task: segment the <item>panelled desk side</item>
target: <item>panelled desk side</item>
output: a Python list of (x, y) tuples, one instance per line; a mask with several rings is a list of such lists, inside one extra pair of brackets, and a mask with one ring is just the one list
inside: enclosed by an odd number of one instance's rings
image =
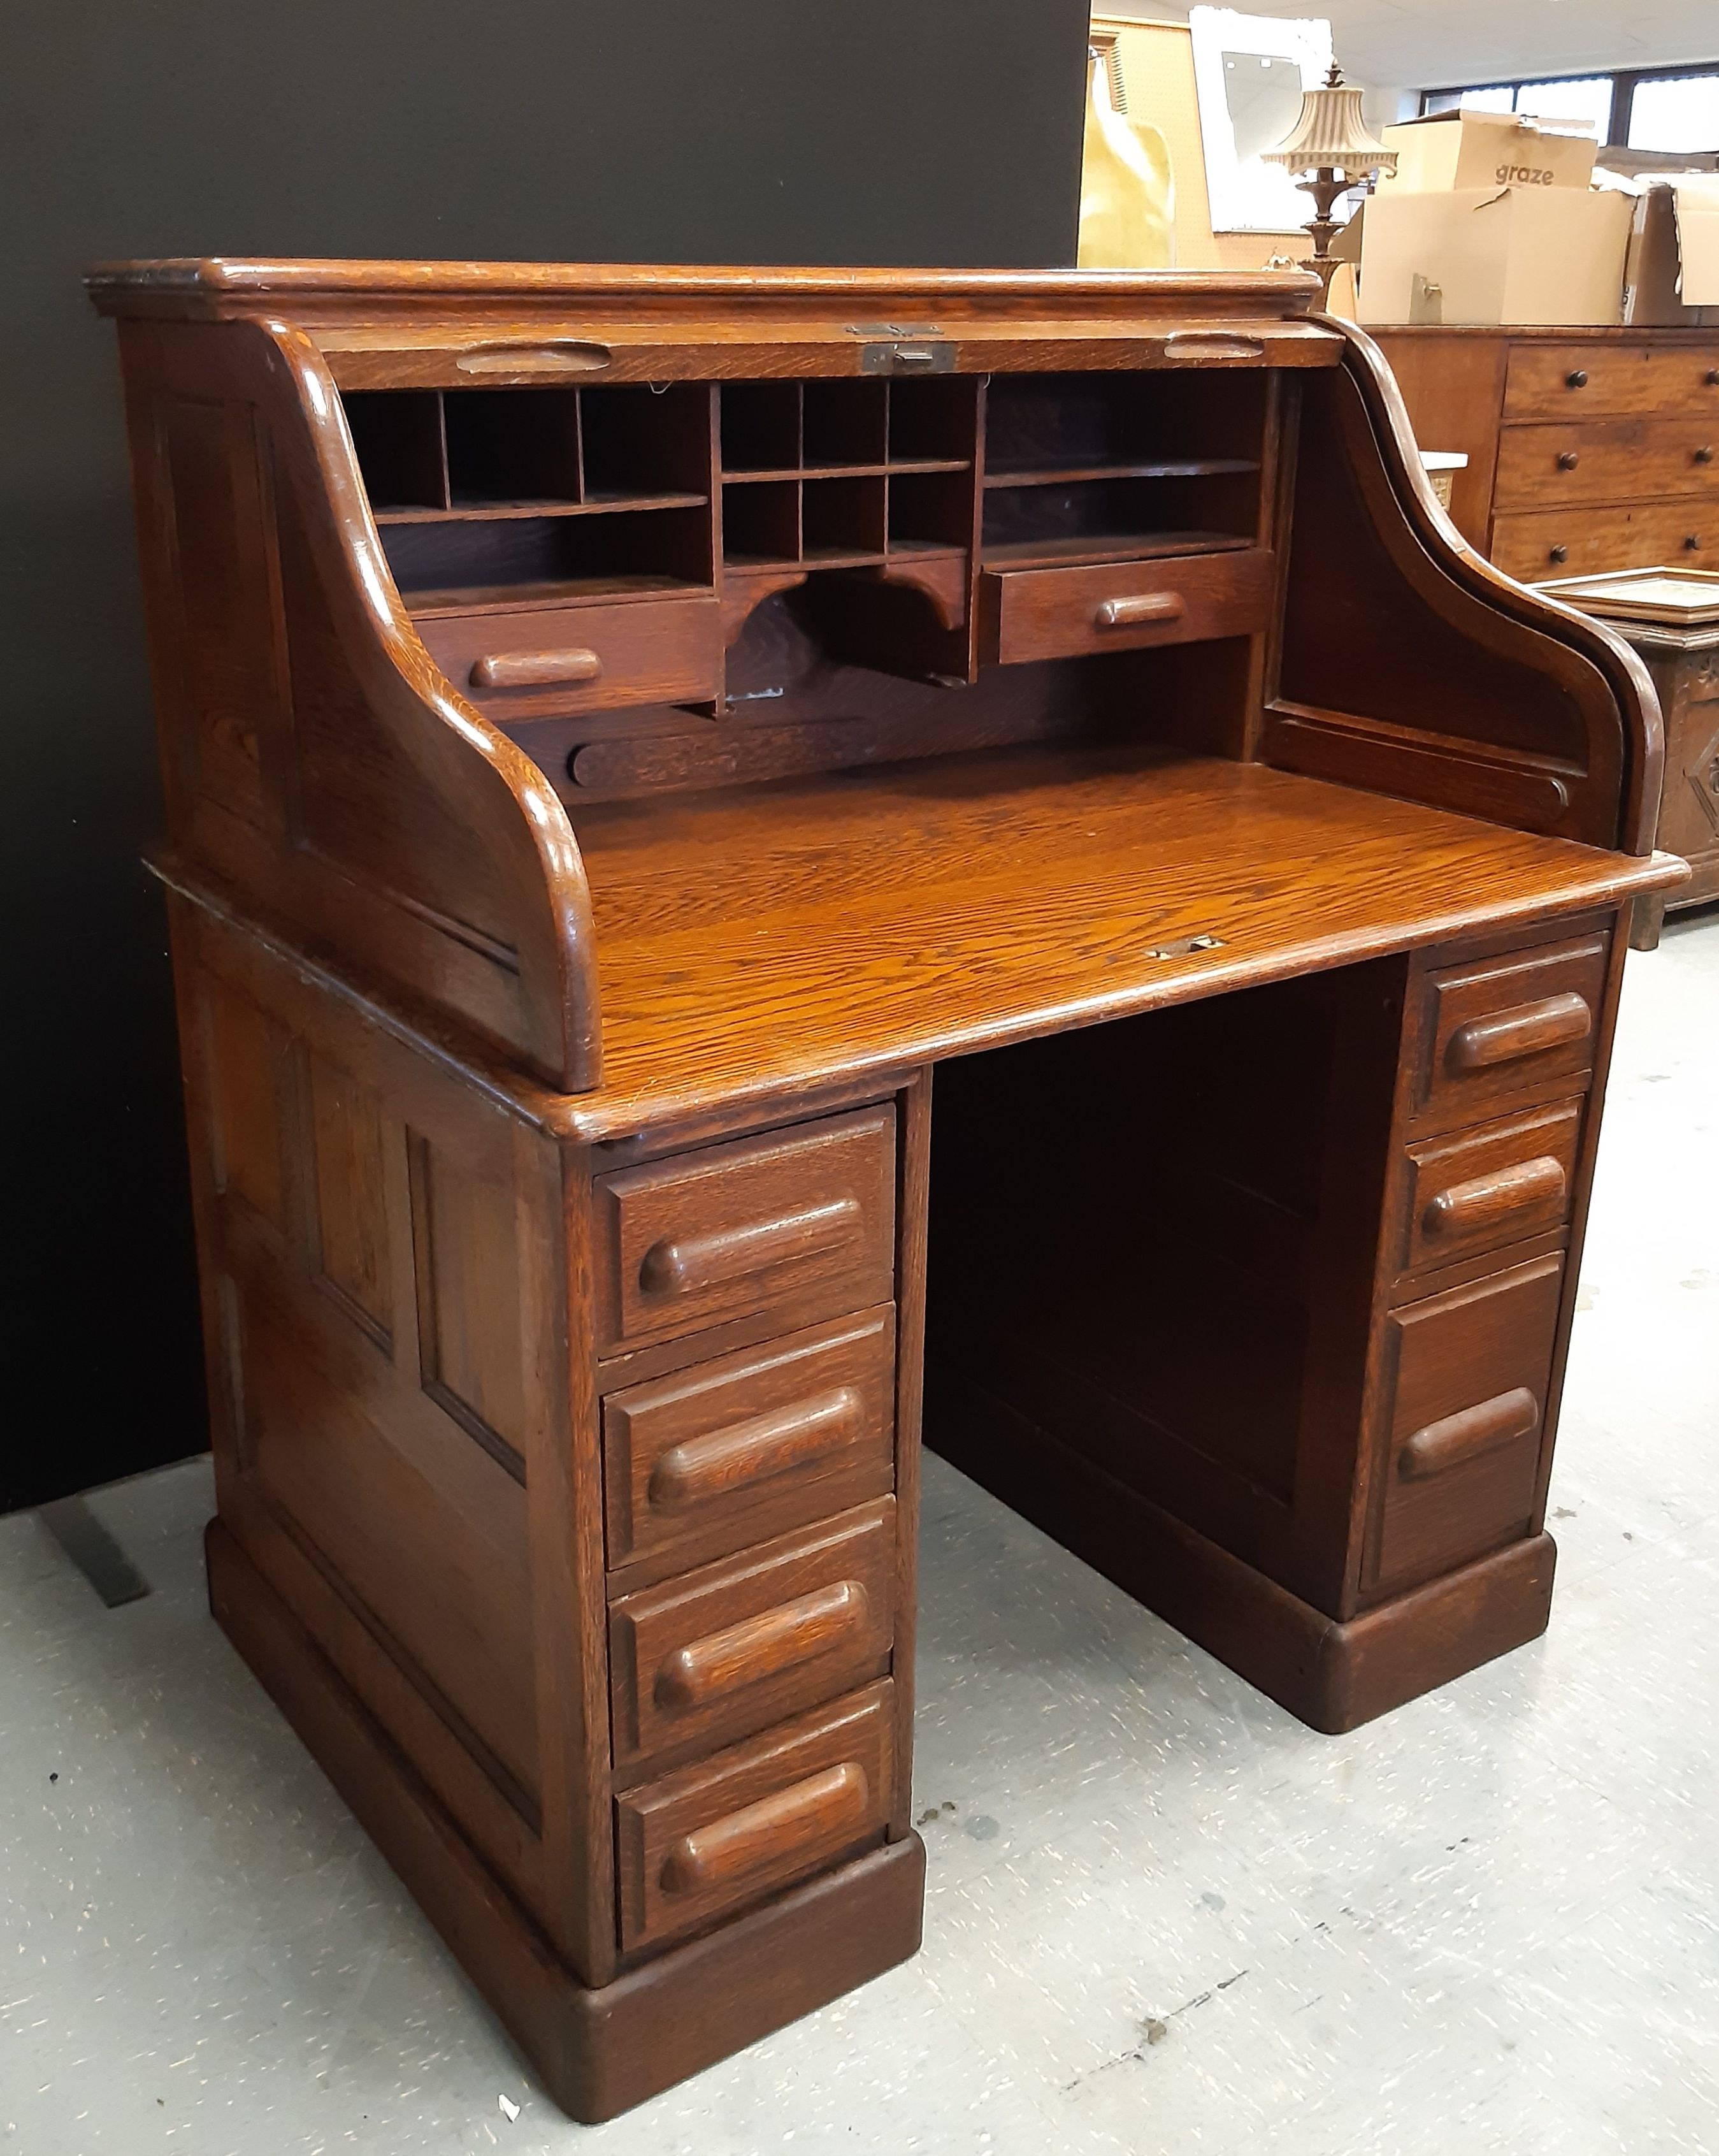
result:
[(1646, 850), (1658, 795), (1658, 716), (1639, 661), (1600, 627), (1521, 591), (1453, 540), (1414, 464), (1394, 386), (1366, 339), (1308, 315), (1311, 279), (209, 263), (127, 266), (93, 280), (121, 326), (170, 832), (167, 850), (220, 1504), (208, 1546), (214, 1610), (565, 2106), (603, 2118), (890, 1965), (917, 1945), (923, 1861), (910, 1814), (918, 1444), (924, 1394), (931, 1440), (1316, 1727), (1346, 1728), (1537, 1633), (1552, 1584), (1543, 1502), (1629, 907), (1681, 872)]

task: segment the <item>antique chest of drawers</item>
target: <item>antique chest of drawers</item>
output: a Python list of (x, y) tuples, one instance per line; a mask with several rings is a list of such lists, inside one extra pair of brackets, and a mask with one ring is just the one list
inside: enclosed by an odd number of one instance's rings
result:
[(1463, 536), (1506, 573), (1523, 582), (1671, 562), (1694, 567), (1719, 567), (1719, 329), (1507, 329), (1454, 326), (1381, 327), (1376, 339), (1397, 376), (1418, 440), (1424, 449), (1466, 452), (1469, 466), (1456, 475), (1450, 513)]

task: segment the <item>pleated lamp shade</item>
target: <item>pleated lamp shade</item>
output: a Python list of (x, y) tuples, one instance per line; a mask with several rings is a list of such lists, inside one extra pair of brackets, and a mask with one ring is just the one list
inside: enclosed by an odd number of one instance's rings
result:
[(1303, 93), (1301, 109), (1293, 130), (1280, 146), (1262, 154), (1264, 162), (1279, 163), (1292, 172), (1338, 170), (1357, 177), (1370, 172), (1394, 172), (1398, 153), (1388, 149), (1371, 133), (1362, 116), (1362, 90), (1342, 85), (1339, 69), (1333, 64), (1326, 84)]

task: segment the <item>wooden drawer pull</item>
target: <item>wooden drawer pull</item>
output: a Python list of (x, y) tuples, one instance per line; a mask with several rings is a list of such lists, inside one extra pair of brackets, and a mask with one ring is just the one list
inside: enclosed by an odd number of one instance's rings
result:
[(1427, 1479), (1532, 1433), (1539, 1423), (1540, 1409), (1533, 1393), (1520, 1386), (1423, 1427), (1406, 1439), (1398, 1455), (1398, 1472), (1402, 1480)]
[(833, 1847), (864, 1831), (869, 1822), (870, 1805), (868, 1778), (860, 1763), (849, 1762), (811, 1776), (679, 1839), (665, 1854), (659, 1878), (665, 1894), (702, 1894), (739, 1886), (757, 1871), (793, 1861), (800, 1853), (826, 1841)]
[(844, 1387), (682, 1442), (665, 1451), (653, 1467), (647, 1489), (647, 1502), (654, 1512), (673, 1513), (716, 1500), (802, 1467), (854, 1442), (862, 1405), (859, 1393)]
[(748, 1685), (777, 1676), (846, 1641), (867, 1622), (870, 1603), (860, 1581), (844, 1580), (808, 1594), (680, 1647), (663, 1661), (653, 1686), (658, 1704), (674, 1712), (702, 1708)]
[(1186, 603), (1180, 593), (1166, 592), (1109, 598), (1098, 604), (1093, 617), (1095, 626), (1101, 629), (1126, 627), (1180, 620), (1186, 613)]
[(1465, 1072), (1486, 1069), (1588, 1038), (1593, 1029), (1593, 1013), (1586, 999), (1573, 990), (1470, 1021), (1451, 1034), (1448, 1053), (1451, 1067)]
[(1214, 331), (1172, 331), (1163, 341), (1166, 358), (1198, 360), (1258, 360), (1265, 357), (1265, 346), (1260, 339), (1236, 334)]
[(788, 1260), (803, 1260), (824, 1254), (857, 1237), (862, 1224), (860, 1204), (849, 1196), (774, 1219), (698, 1235), (661, 1238), (649, 1247), (639, 1264), (639, 1285), (648, 1293), (679, 1296), (696, 1292), (756, 1273)]
[(592, 682), (601, 679), (604, 669), (598, 653), (586, 647), (550, 650), (503, 652), (480, 656), (472, 664), (470, 678), (472, 685), (486, 690)]
[(1490, 1226), (1519, 1209), (1545, 1202), (1561, 1202), (1566, 1194), (1568, 1179), (1562, 1162), (1547, 1154), (1449, 1187), (1437, 1193), (1425, 1207), (1422, 1219), (1424, 1231), (1430, 1236), (1464, 1234)]

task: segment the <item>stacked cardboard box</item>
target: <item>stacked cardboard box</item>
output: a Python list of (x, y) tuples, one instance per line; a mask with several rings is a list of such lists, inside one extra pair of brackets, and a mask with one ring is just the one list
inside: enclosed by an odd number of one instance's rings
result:
[(1617, 324), (1621, 319), (1624, 264), (1634, 203), (1629, 196), (1591, 186), (1597, 145), (1592, 137), (1515, 116), (1465, 110), (1386, 127), (1383, 139), (1398, 154), (1396, 174), (1381, 181), (1365, 212), (1361, 246), (1360, 309), (1362, 321), (1378, 324), (1414, 322), (1563, 326)]

